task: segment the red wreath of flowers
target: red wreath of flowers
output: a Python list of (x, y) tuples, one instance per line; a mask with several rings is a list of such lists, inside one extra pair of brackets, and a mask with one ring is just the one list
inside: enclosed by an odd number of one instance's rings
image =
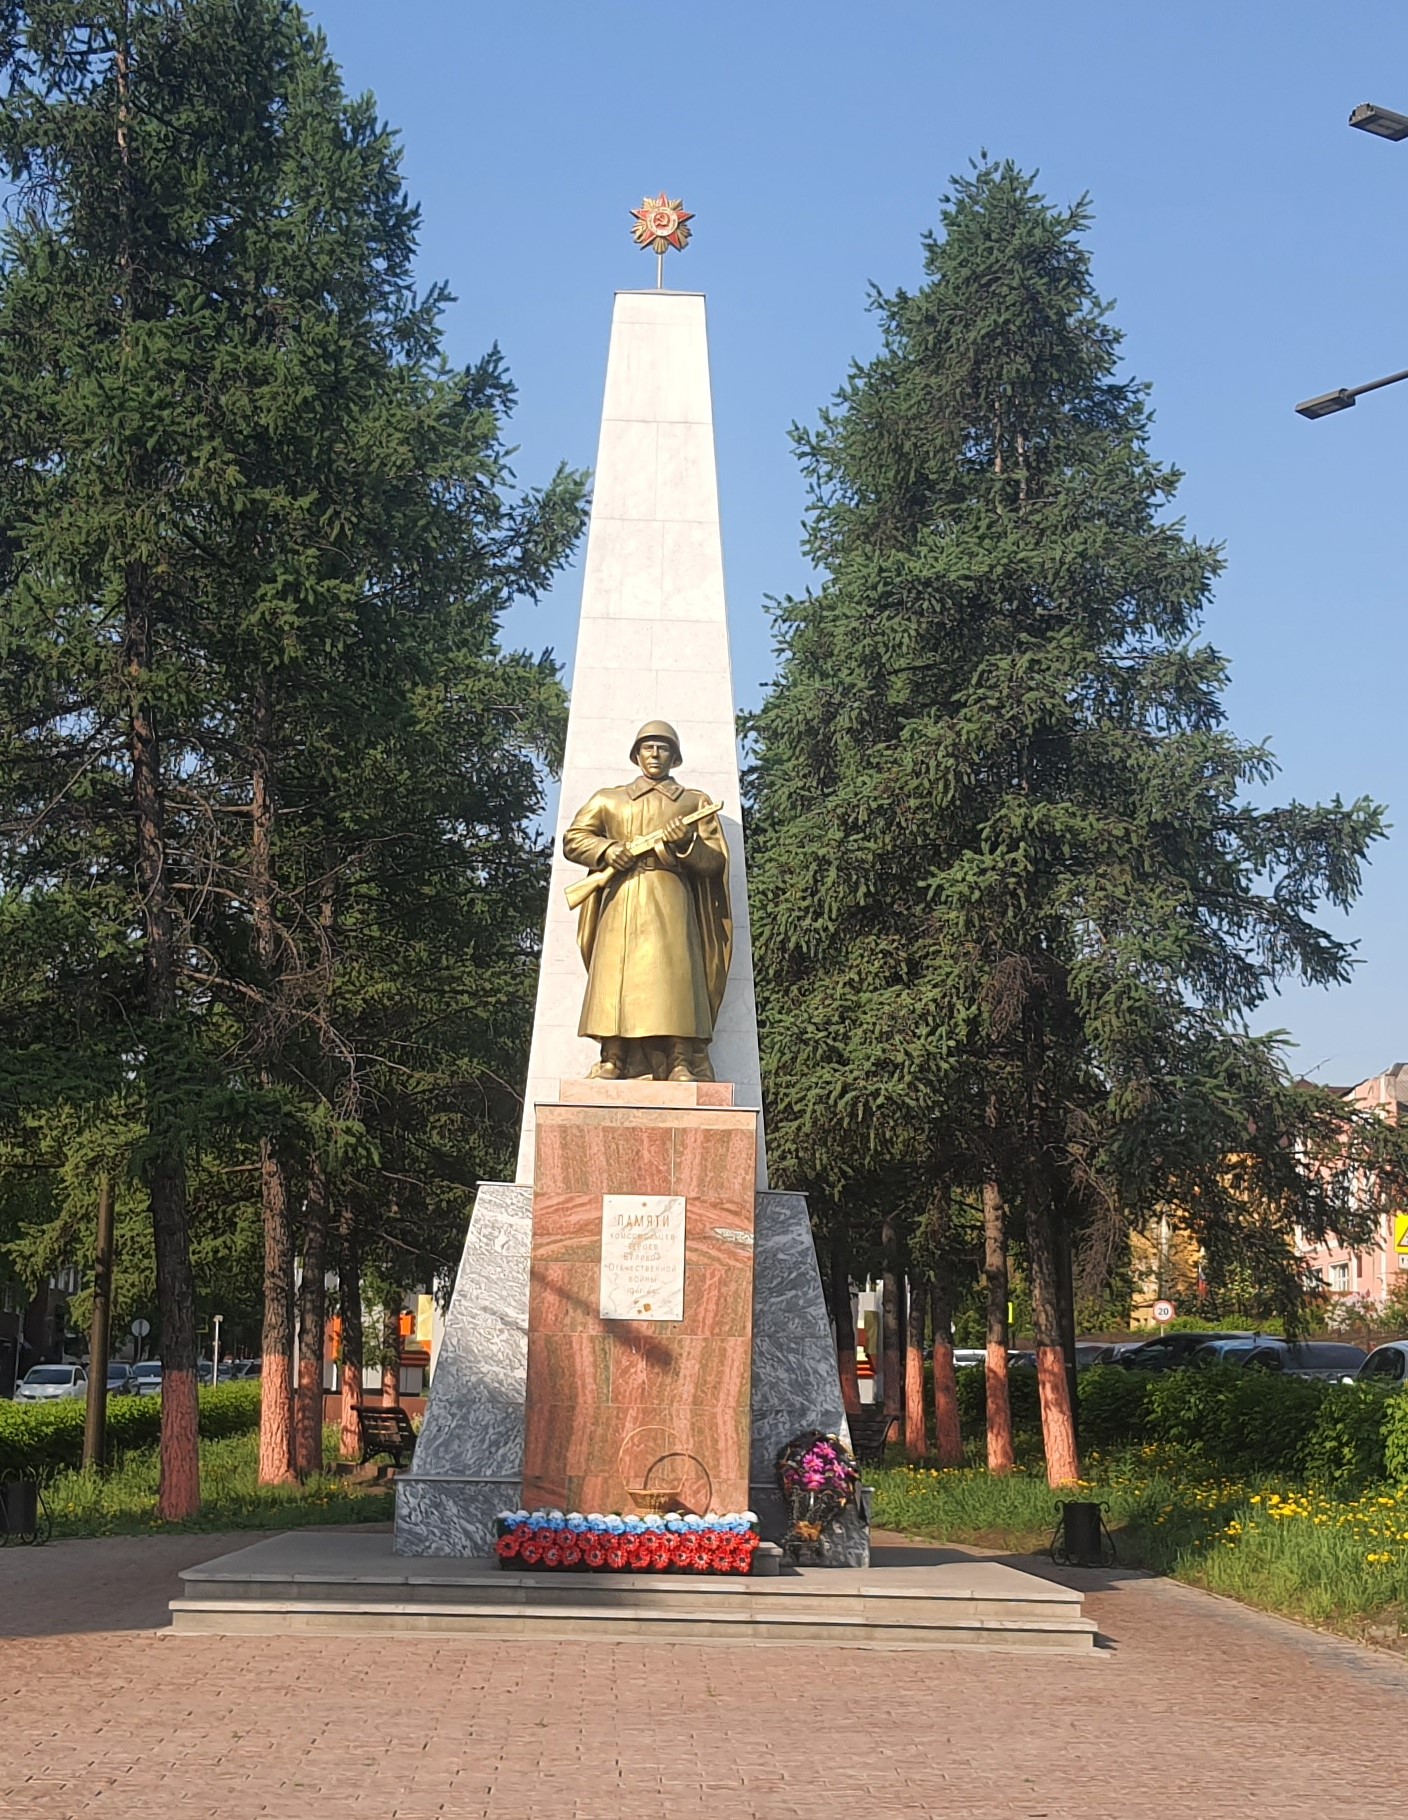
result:
[(506, 1566), (512, 1562), (547, 1571), (569, 1570), (749, 1574), (760, 1540), (755, 1532), (705, 1528), (676, 1532), (653, 1530), (632, 1533), (587, 1531), (563, 1521), (532, 1524), (501, 1519), (495, 1546), (496, 1557)]

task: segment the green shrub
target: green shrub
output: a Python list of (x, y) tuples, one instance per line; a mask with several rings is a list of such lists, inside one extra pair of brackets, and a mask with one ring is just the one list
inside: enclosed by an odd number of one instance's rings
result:
[[(960, 1424), (965, 1440), (983, 1434), (986, 1424), (986, 1368), (982, 1365), (964, 1366), (956, 1373)], [(1014, 1429), (1039, 1431), (1040, 1421), (1037, 1376), (1030, 1368), (1019, 1368), (1009, 1372), (1009, 1396)]]
[(1081, 1445), (1103, 1449), (1131, 1444), (1142, 1438), (1145, 1432), (1146, 1404), (1151, 1379), (1150, 1374), (1127, 1371), (1118, 1367), (1102, 1366), (1086, 1370), (1077, 1377)]
[[(85, 1406), (77, 1400), (35, 1405), (0, 1401), (0, 1474), (15, 1473), (44, 1477), (79, 1466), (82, 1458)], [(200, 1432), (206, 1438), (225, 1438), (257, 1429), (259, 1421), (259, 1386), (255, 1382), (217, 1386), (199, 1392)], [(156, 1447), (160, 1432), (160, 1396), (111, 1398), (107, 1412), (107, 1450), (110, 1461), (137, 1449)]]
[(1396, 1393), (1386, 1399), (1384, 1412), (1383, 1435), (1386, 1473), (1389, 1478), (1399, 1483), (1408, 1484), (1408, 1393)]
[[(1279, 1473), (1329, 1486), (1363, 1485), (1387, 1475), (1408, 1484), (1408, 1394), (1387, 1397), (1370, 1385), (1333, 1384), (1276, 1373), (1226, 1367), (1146, 1373), (1102, 1366), (1081, 1373), (1078, 1380), (1081, 1446), (1101, 1450), (1148, 1444), (1199, 1454), (1211, 1467), (1228, 1474)], [(980, 1437), (985, 1427), (985, 1372), (979, 1365), (957, 1373), (960, 1416), (966, 1440)], [(1036, 1373), (1019, 1368), (1010, 1375), (1014, 1431), (1036, 1437), (1041, 1429)]]
[(1317, 1484), (1328, 1486), (1359, 1486), (1383, 1479), (1386, 1468), (1385, 1430), (1390, 1408), (1405, 1399), (1392, 1399), (1370, 1384), (1333, 1384), (1319, 1386), (1323, 1392), (1301, 1461), (1306, 1478)]
[(1264, 1471), (1303, 1474), (1310, 1437), (1328, 1385), (1291, 1376), (1242, 1369), (1212, 1368), (1151, 1374), (1144, 1409), (1145, 1439), (1177, 1448), (1197, 1448), (1208, 1461), (1229, 1472)]

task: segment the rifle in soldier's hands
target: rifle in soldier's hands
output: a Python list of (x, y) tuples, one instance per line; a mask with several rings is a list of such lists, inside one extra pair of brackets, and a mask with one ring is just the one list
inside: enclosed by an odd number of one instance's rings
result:
[[(602, 889), (615, 878), (628, 874), (610, 866), (605, 866), (566, 887), (565, 894), (569, 908), (575, 911), (594, 893)], [(656, 850), (661, 841), (660, 829), (634, 837), (624, 845), (634, 861)], [(717, 815), (723, 806), (721, 801), (708, 803), (681, 818), (684, 827), (688, 828)]]

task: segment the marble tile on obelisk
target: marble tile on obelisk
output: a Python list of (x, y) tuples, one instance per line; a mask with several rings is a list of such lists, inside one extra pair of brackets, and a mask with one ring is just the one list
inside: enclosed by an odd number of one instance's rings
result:
[[(678, 779), (725, 802), (723, 823), (730, 850), (734, 945), (730, 976), (711, 1050), (716, 1077), (735, 1085), (737, 1106), (762, 1107), (732, 685), (716, 475), (704, 297), (690, 292), (619, 292), (615, 300), (549, 900), (517, 1173), (520, 1182), (533, 1180), (535, 1102), (557, 1101), (560, 1081), (583, 1079), (597, 1058), (597, 1045), (577, 1033), (586, 976), (564, 888), (583, 873), (560, 857), (561, 834), (577, 810), (603, 785), (629, 782), (636, 771), (628, 755), (635, 730), (649, 719), (663, 718), (678, 729), (684, 751)], [(758, 1180), (767, 1185), (761, 1143)]]

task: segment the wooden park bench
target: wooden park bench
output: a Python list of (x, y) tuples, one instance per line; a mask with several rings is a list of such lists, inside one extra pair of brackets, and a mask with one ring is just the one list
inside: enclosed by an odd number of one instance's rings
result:
[(863, 1405), (859, 1413), (848, 1415), (848, 1422), (852, 1451), (858, 1463), (872, 1464), (882, 1462), (885, 1447), (899, 1426), (899, 1416), (887, 1414), (880, 1405)]
[(415, 1446), (416, 1436), (405, 1410), (399, 1406), (381, 1407), (357, 1405), (356, 1411), (361, 1437), (361, 1465), (366, 1465), (378, 1455), (389, 1454), (398, 1470), (403, 1468)]

